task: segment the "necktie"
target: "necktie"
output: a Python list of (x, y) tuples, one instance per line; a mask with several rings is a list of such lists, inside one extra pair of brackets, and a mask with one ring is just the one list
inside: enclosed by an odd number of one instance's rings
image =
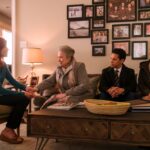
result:
[(118, 72), (120, 72), (116, 69), (114, 72), (114, 86), (119, 86), (119, 79)]

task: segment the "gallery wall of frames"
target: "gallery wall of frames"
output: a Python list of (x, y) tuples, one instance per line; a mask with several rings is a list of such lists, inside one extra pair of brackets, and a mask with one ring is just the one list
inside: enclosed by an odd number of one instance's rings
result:
[[(72, 5), (67, 5), (68, 32), (68, 38), (91, 38), (92, 52), (92, 56), (106, 56), (106, 44), (112, 44), (112, 48), (121, 48), (125, 50), (128, 56), (130, 56), (134, 59), (148, 59), (148, 41), (150, 38), (150, 0), (91, 0), (91, 5), (78, 4)], [(111, 24), (111, 29), (106, 29), (106, 24)], [(112, 33), (112, 38), (109, 37), (111, 31)], [(140, 40), (136, 40), (136, 38), (140, 38)]]

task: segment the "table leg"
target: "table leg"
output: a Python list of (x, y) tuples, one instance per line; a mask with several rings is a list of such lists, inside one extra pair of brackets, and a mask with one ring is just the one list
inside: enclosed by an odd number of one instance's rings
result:
[(35, 150), (43, 150), (49, 139), (50, 138), (45, 138), (41, 137), (43, 138), (37, 138), (37, 140)]

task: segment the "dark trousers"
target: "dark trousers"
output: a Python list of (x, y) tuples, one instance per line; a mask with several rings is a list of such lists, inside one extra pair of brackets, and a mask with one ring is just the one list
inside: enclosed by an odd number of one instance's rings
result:
[(107, 94), (109, 93), (102, 92), (100, 95), (100, 99), (108, 100), (119, 101), (125, 101), (132, 100), (136, 99), (136, 94), (131, 92), (129, 92), (123, 95), (121, 95), (115, 98), (112, 98), (111, 95)]
[(12, 111), (9, 116), (7, 122), (6, 127), (13, 129), (15, 129), (19, 127), (24, 113), (30, 101), (30, 99), (25, 96), (21, 95), (3, 95), (5, 96), (0, 96), (0, 105), (3, 105), (12, 106)]

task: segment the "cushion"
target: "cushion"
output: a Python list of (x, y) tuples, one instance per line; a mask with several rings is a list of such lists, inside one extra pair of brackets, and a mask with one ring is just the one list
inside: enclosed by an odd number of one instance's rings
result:
[(0, 105), (0, 115), (9, 114), (11, 112), (12, 108), (12, 107), (4, 105)]
[(89, 79), (92, 90), (93, 88), (94, 96), (97, 94), (98, 94), (98, 87), (100, 79), (100, 76), (96, 76), (94, 77), (90, 77)]

